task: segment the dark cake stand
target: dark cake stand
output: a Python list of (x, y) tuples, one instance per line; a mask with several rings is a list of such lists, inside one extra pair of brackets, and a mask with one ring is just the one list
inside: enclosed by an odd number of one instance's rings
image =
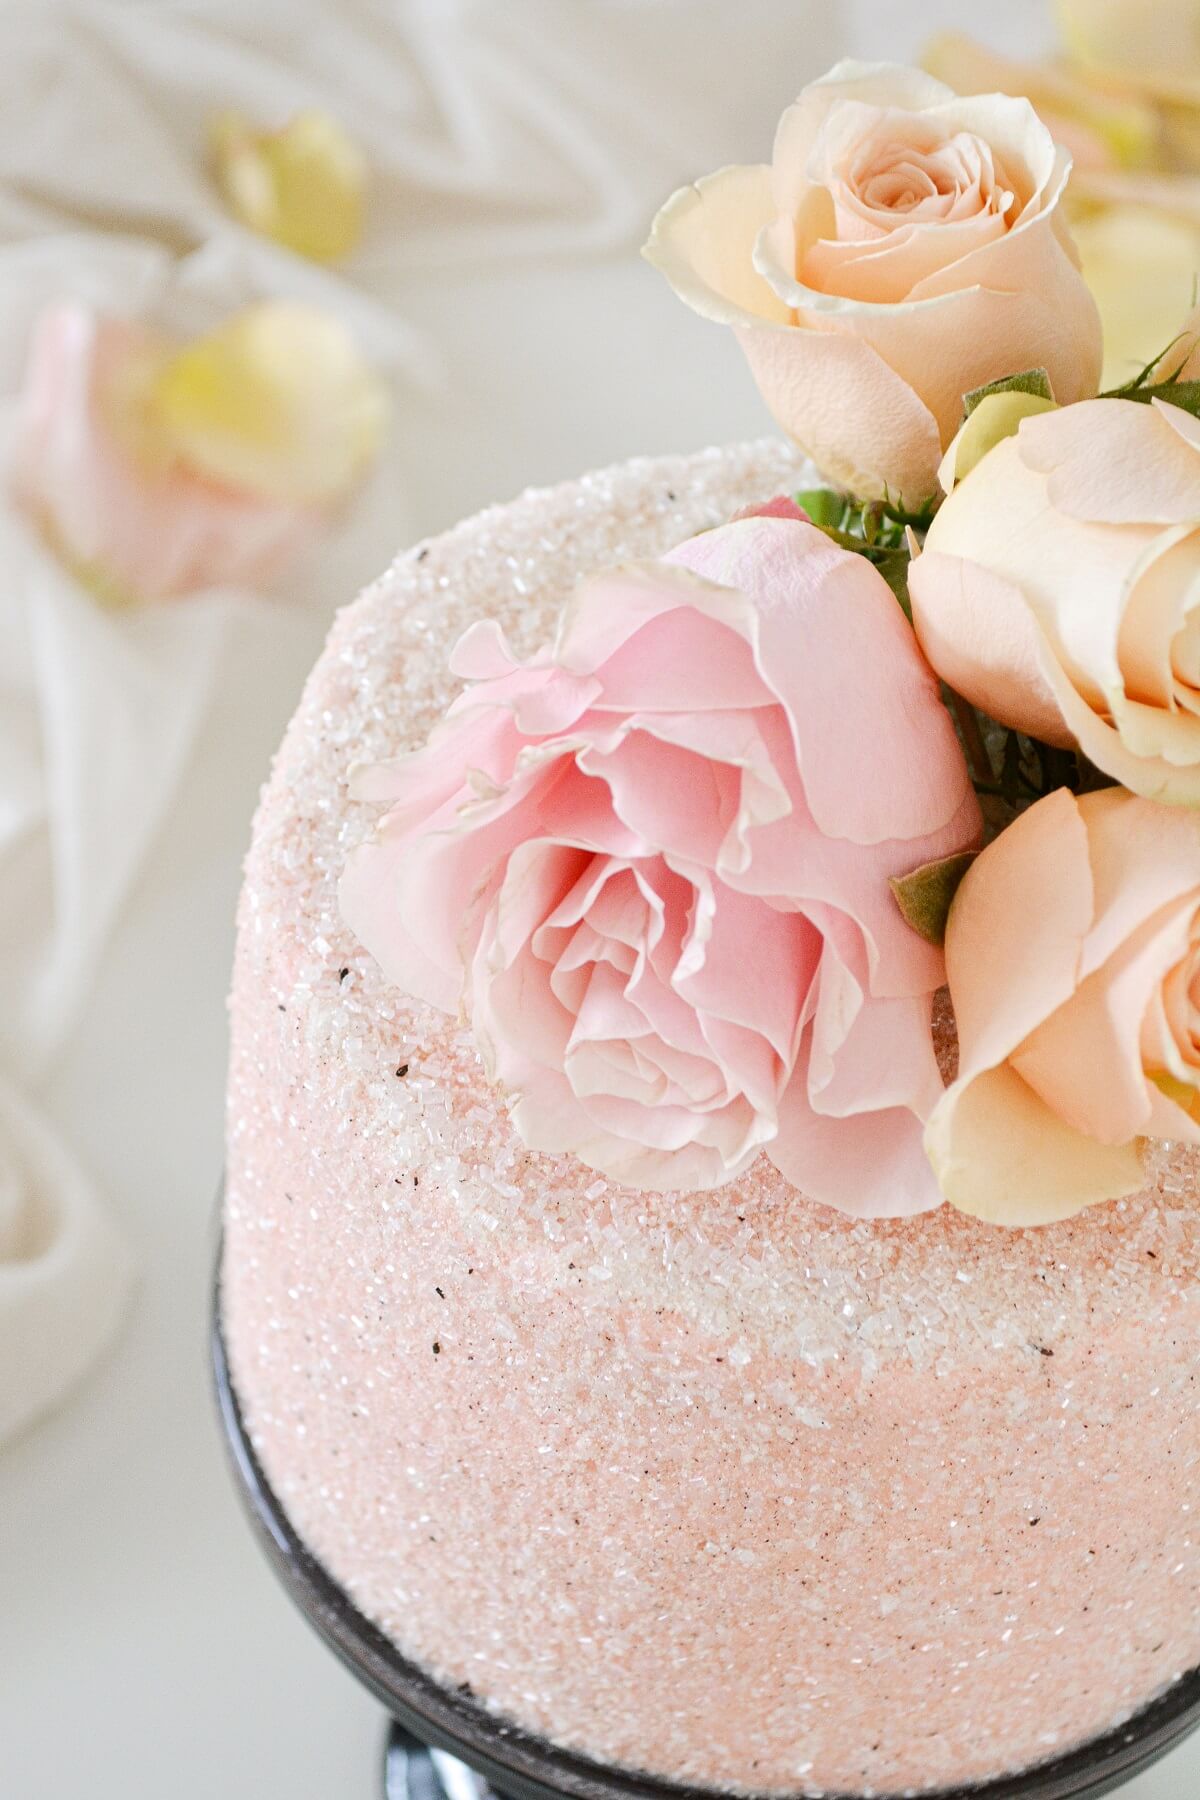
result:
[[(212, 1360), (219, 1417), (235, 1481), (260, 1542), (288, 1593), (317, 1633), (383, 1704), (392, 1722), (386, 1753), (384, 1783), (385, 1800), (490, 1800), (489, 1791), (508, 1800), (719, 1800), (718, 1792), (633, 1774), (555, 1747), (488, 1713), (467, 1690), (442, 1688), (398, 1650), (356, 1607), (299, 1538), (267, 1481), (249, 1441), (231, 1379), (223, 1338), (218, 1283), (214, 1288)], [(1119, 1728), (1070, 1753), (1028, 1771), (959, 1788), (928, 1791), (919, 1800), (1098, 1800), (1150, 1766), (1200, 1724), (1200, 1672), (1197, 1668)], [(861, 1796), (827, 1795), (824, 1800), (861, 1800)]]

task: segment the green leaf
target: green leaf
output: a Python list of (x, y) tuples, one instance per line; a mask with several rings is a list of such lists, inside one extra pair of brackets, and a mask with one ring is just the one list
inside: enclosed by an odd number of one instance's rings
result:
[(982, 400), (992, 395), (1015, 392), (1035, 395), (1052, 402), (1055, 398), (1047, 369), (1038, 367), (1016, 373), (980, 386), (966, 393), (963, 398), (964, 416), (969, 417)]
[(907, 923), (925, 940), (937, 946), (943, 945), (950, 908), (961, 882), (974, 859), (974, 853), (965, 852), (923, 865), (904, 877), (892, 878), (889, 884), (901, 912)]
[(794, 503), (807, 513), (813, 524), (823, 528), (841, 526), (847, 509), (847, 497), (833, 489), (821, 488), (802, 491), (793, 495)]

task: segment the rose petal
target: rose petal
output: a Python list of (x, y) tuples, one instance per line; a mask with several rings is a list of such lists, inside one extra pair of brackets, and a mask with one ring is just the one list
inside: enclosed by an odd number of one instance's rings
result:
[(923, 71), (905, 65), (863, 62), (844, 58), (828, 74), (809, 84), (795, 103), (784, 111), (777, 129), (773, 151), (774, 195), (778, 211), (791, 214), (801, 201), (811, 148), (831, 110), (845, 101), (859, 101), (866, 105), (905, 107), (916, 111), (953, 97), (950, 89)]
[[(598, 665), (595, 678), (598, 690), (594, 703), (600, 711), (637, 712), (648, 710), (697, 714), (761, 706), (772, 699), (755, 665), (752, 649), (740, 631), (726, 621), (700, 613), (680, 595), (681, 604), (642, 625)], [(598, 578), (589, 585), (589, 595), (599, 607), (611, 606), (607, 583)]]
[[(1085, 531), (1067, 530), (1047, 502), (1045, 478), (1028, 467), (1026, 441), (1068, 412), (1086, 412), (1090, 402), (1025, 419), (1015, 435), (998, 444), (939, 511), (926, 537), (926, 550), (959, 557), (998, 572), (1019, 592), (1039, 623), (1056, 659), (1077, 689), (1096, 710), (1106, 708), (1110, 696), (1123, 688), (1117, 644), (1129, 586), (1158, 535), (1154, 529), (1095, 525)], [(984, 631), (975, 655), (980, 664), (992, 660), (991, 633)]]
[(1066, 407), (1023, 424), (1019, 435), (1020, 455), (1026, 467), (1048, 476), (1047, 495), (1054, 508), (1070, 518), (1113, 525), (1190, 524), (1200, 517), (1200, 456), (1163, 415), (1180, 409), (1109, 399), (1096, 399), (1078, 407)]
[(1114, 788), (1080, 798), (1078, 809), (1087, 833), (1089, 862), (1093, 881), (1093, 917), (1081, 958), (1081, 972), (1086, 976), (1101, 966), (1142, 922), (1200, 890), (1200, 818), (1189, 811), (1156, 807)]
[(825, 1117), (813, 1111), (807, 1095), (807, 1069), (800, 1063), (781, 1104), (778, 1133), (766, 1153), (783, 1176), (809, 1198), (860, 1218), (900, 1217), (938, 1207), (942, 1198), (923, 1147), (921, 1122), (904, 1108), (865, 1112), (845, 1119)]
[[(740, 591), (755, 601), (758, 630), (758, 662), (769, 685), (788, 709), (796, 739), (805, 793), (814, 818), (823, 833), (868, 845), (895, 838), (913, 839), (936, 832), (959, 810), (971, 786), (965, 765), (932, 676), (918, 654), (913, 635), (884, 580), (861, 558), (832, 545), (813, 529), (762, 519), (696, 538), (671, 553), (670, 559)], [(849, 738), (844, 730), (844, 695), (851, 691), (872, 727), (869, 735)], [(915, 781), (911, 757), (920, 754), (925, 775)], [(864, 659), (863, 642), (875, 645), (878, 653)]]
[[(1087, 830), (1076, 800), (1067, 790), (1058, 790), (1025, 812), (978, 857), (961, 884), (949, 916), (945, 949), (948, 979), (953, 998), (960, 1045), (960, 1083), (1003, 1061), (1032, 1030), (1075, 992), (1085, 942), (1095, 912)], [(1003, 986), (996, 983), (994, 970), (1005, 970)]]
[(954, 1084), (935, 1110), (925, 1131), (925, 1145), (943, 1195), (959, 1210), (986, 1221), (1014, 1227), (1039, 1225), (1067, 1218), (1093, 1204), (1137, 1192), (1146, 1180), (1137, 1145), (1107, 1146), (1081, 1134), (1056, 1116), (1011, 1067), (1002, 1064)]
[[(816, 1072), (822, 1016), (818, 1013), (810, 1065), (809, 1095), (813, 1110), (826, 1117), (851, 1117), (889, 1107), (901, 1107), (924, 1120), (945, 1091), (933, 1046), (930, 995), (879, 1000), (868, 997), (842, 1031), (837, 1043), (827, 1044), (828, 1072), (818, 1083)], [(828, 957), (822, 971), (822, 986), (831, 961)]]
[(1120, 1145), (1149, 1131), (1151, 1110), (1137, 1029), (1170, 967), (1187, 949), (1189, 924), (1195, 901), (1149, 920), (1089, 976), (1082, 979), (1075, 993), (1020, 1044), (1010, 1058), (1012, 1067), (1062, 1120), (1088, 1137), (1107, 1145)]
[(768, 1042), (782, 1062), (789, 1066), (795, 1057), (802, 1013), (821, 955), (821, 939), (810, 923), (800, 915), (781, 913), (722, 885), (715, 900), (713, 928), (704, 948), (702, 962), (678, 973), (674, 985), (680, 997), (701, 1014), (751, 1029)]
[(657, 214), (641, 254), (663, 272), (679, 296), (703, 316), (722, 324), (749, 324), (766, 320), (787, 325), (792, 316), (754, 269), (751, 252), (759, 231), (776, 215), (768, 166), (730, 166), (675, 192)]
[(974, 561), (927, 547), (910, 565), (909, 588), (916, 634), (927, 660), (949, 686), (1003, 724), (1053, 744), (1069, 747), (1075, 741), (1061, 714), (1054, 689), (1044, 671), (1050, 653), (1046, 640), (1019, 587)]
[(806, 288), (872, 304), (902, 302), (911, 298), (919, 282), (929, 279), (946, 264), (1000, 238), (1007, 229), (1003, 215), (983, 211), (959, 222), (923, 226), (916, 224), (895, 227), (886, 238), (876, 241), (819, 240), (798, 265)]
[(772, 329), (746, 319), (737, 325), (737, 336), (763, 398), (781, 428), (816, 461), (826, 479), (865, 498), (879, 497), (889, 488), (893, 499), (918, 505), (935, 491), (941, 444), (937, 419), (913, 387), (864, 339), (799, 327)]
[(1178, 767), (1162, 757), (1135, 754), (1117, 731), (1086, 704), (1061, 672), (1048, 664), (1045, 672), (1053, 687), (1065, 722), (1086, 756), (1099, 768), (1135, 793), (1170, 806), (1200, 806), (1200, 763), (1187, 767)]
[(1161, 534), (1132, 578), (1118, 640), (1118, 657), (1125, 693), (1131, 699), (1172, 713), (1177, 710), (1176, 685), (1172, 663), (1172, 650), (1190, 612), (1200, 606), (1200, 535), (1182, 526)]

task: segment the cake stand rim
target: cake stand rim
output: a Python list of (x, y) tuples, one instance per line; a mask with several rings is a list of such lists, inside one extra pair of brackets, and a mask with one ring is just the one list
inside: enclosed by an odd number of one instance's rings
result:
[[(446, 1751), (479, 1772), (496, 1790), (517, 1800), (812, 1800), (804, 1791), (729, 1789), (694, 1785), (618, 1767), (554, 1745), (483, 1707), (471, 1694), (439, 1685), (369, 1620), (303, 1542), (271, 1486), (251, 1444), (232, 1377), (224, 1336), (221, 1300), (221, 1242), (219, 1237), (212, 1288), (210, 1339), (211, 1377), (227, 1462), (253, 1530), (290, 1599), (325, 1643), (386, 1708), (387, 1714), (424, 1743)], [(1061, 1755), (1014, 1773), (956, 1787), (876, 1795), (873, 1800), (1098, 1800), (1145, 1770), (1200, 1726), (1200, 1668), (1196, 1666), (1122, 1724)], [(865, 1800), (861, 1794), (825, 1791), (820, 1800)]]

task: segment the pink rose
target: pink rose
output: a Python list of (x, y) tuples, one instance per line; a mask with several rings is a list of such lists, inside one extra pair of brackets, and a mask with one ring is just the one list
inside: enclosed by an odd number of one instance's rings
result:
[(526, 664), (516, 663), (494, 624), (475, 625), (457, 646), (452, 667), (470, 683), (422, 751), (356, 775), (355, 793), (390, 805), (373, 841), (351, 857), (340, 888), (344, 918), (394, 983), (442, 1010), (464, 1009), (492, 1076), (510, 1092), (514, 1124), (531, 1148), (575, 1155), (612, 1178), (645, 1188), (711, 1188), (742, 1173), (761, 1150), (808, 1195), (857, 1214), (904, 1214), (938, 1203), (919, 1124), (942, 1092), (930, 1038), (931, 996), (943, 979), (943, 957), (903, 922), (887, 880), (974, 843), (980, 817), (956, 738), (906, 622), (880, 575), (807, 524), (757, 517), (700, 535), (661, 560), (591, 576), (568, 603), (555, 643)]
[(933, 1113), (927, 1132), (927, 1148), (947, 1199), (965, 1212), (1006, 1225), (1033, 1225), (1071, 1215), (1086, 1206), (1138, 1190), (1144, 1183), (1139, 1141), (1156, 1136), (1200, 1143), (1200, 818), (1111, 788), (1077, 798), (1061, 789), (1036, 804), (995, 840), (972, 865), (951, 908), (946, 940), (947, 969), (960, 1040), (960, 1073)]
[(991, 380), (1039, 365), (1047, 368), (1056, 398), (1064, 404), (1095, 393), (1101, 366), (1101, 326), (1058, 207), (1071, 165), (1027, 100), (996, 94), (963, 98), (914, 68), (846, 62), (807, 87), (779, 122), (772, 165), (729, 167), (677, 192), (658, 214), (644, 253), (698, 313), (734, 328), (767, 404), (780, 426), (810, 454), (828, 478), (866, 497), (889, 491), (915, 505), (934, 493), (940, 456), (961, 421), (964, 393)]

